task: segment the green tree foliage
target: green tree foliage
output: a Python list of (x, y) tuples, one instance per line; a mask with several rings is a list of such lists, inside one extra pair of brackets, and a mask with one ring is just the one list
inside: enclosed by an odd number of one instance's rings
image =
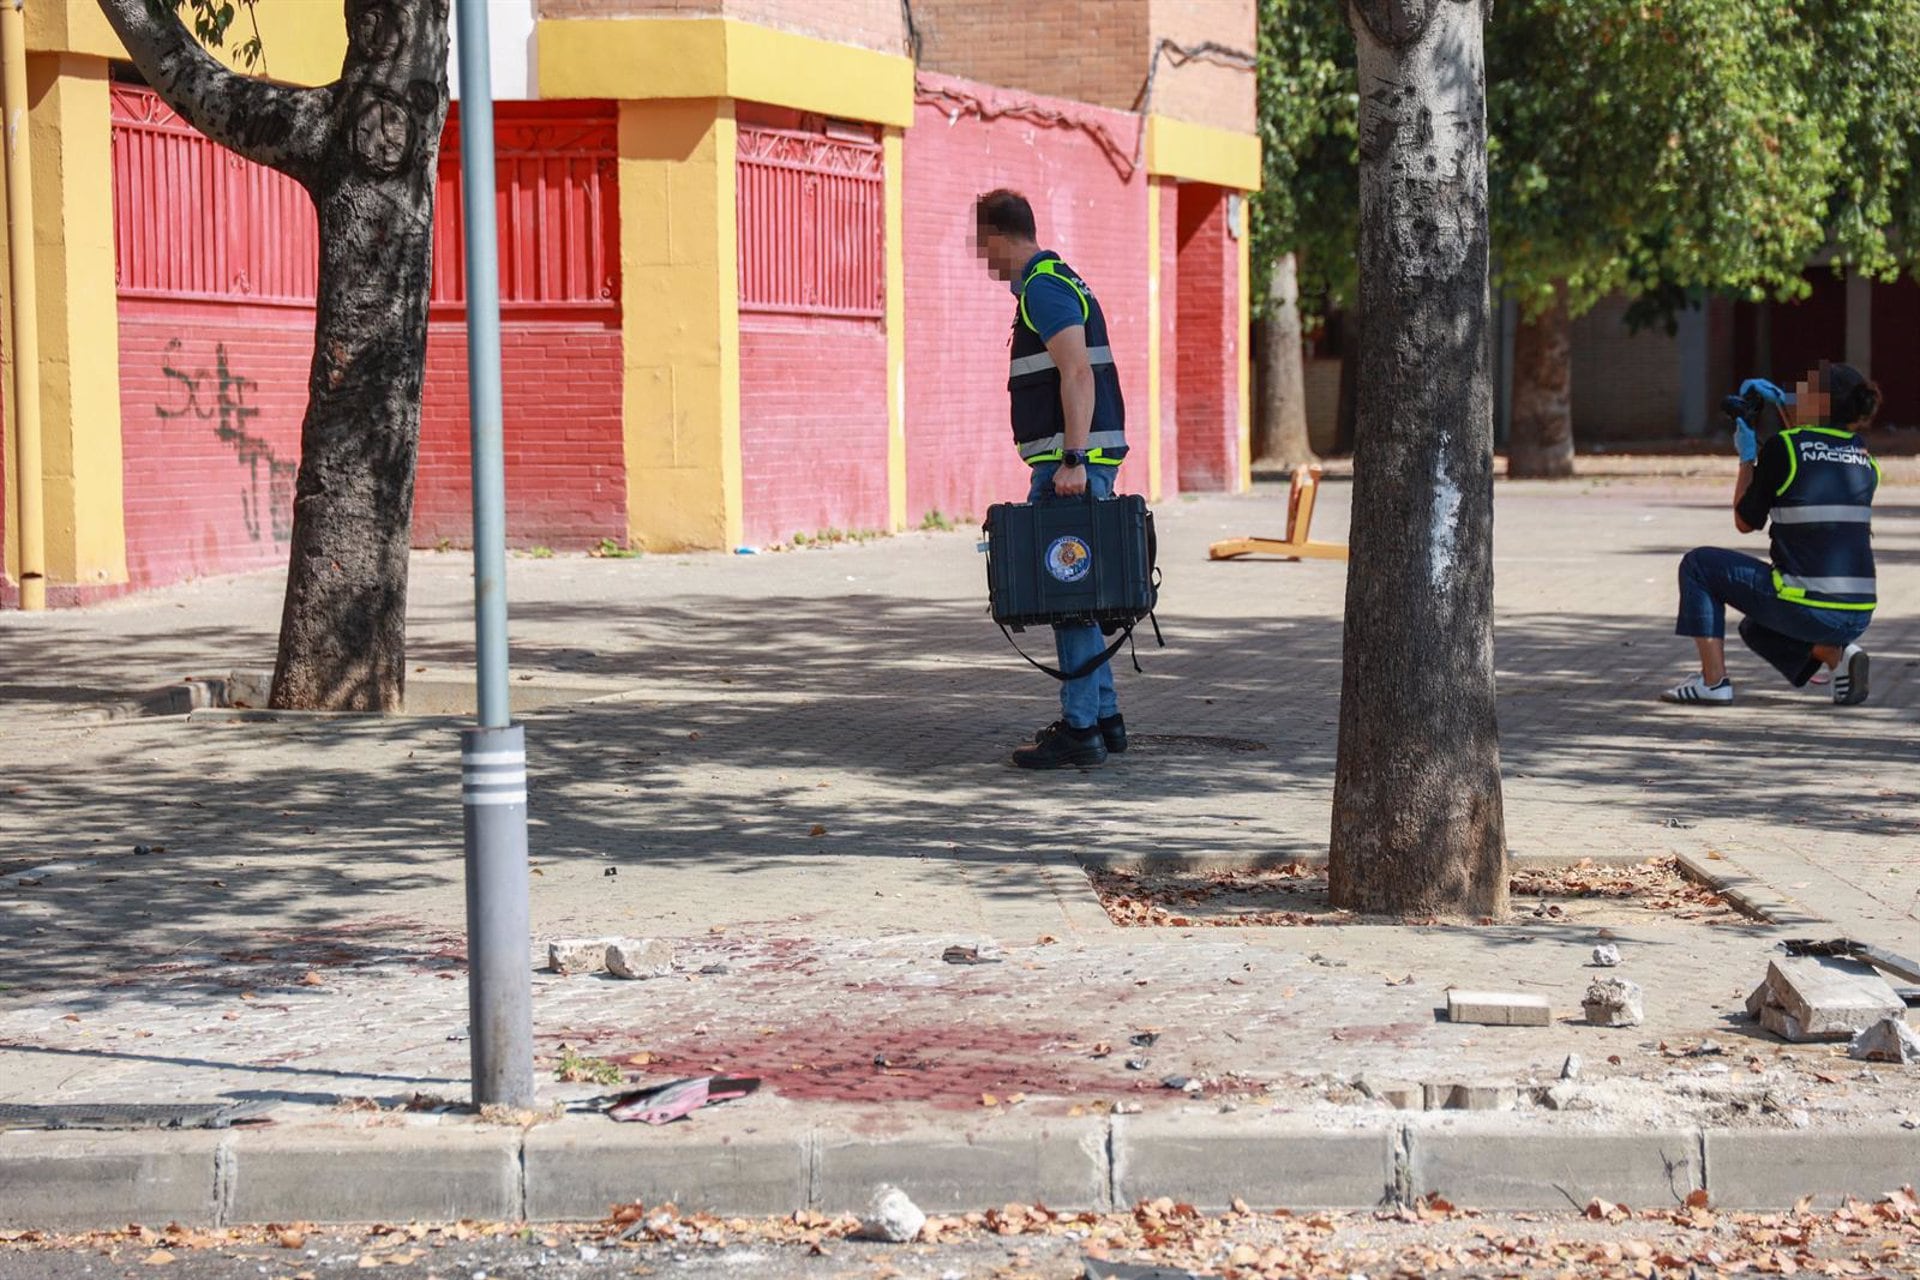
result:
[[(1829, 248), (1834, 265), (1882, 278), (1920, 268), (1920, 185), (1913, 158), (1920, 141), (1920, 0), (1500, 0), (1487, 27), (1492, 221), (1499, 284), (1535, 315), (1558, 298), (1574, 316), (1615, 290), (1671, 308), (1708, 290), (1787, 298), (1803, 293), (1806, 262)], [(1351, 295), (1356, 160), (1354, 55), (1337, 0), (1261, 0), (1259, 117), (1267, 187), (1254, 199), (1254, 254), (1261, 265), (1292, 248), (1303, 257), (1303, 292), (1340, 303)]]
[[(1354, 42), (1338, 0), (1259, 0), (1258, 73), (1258, 122), (1264, 157), (1263, 189), (1252, 197), (1252, 254), (1257, 279), (1266, 280), (1268, 265), (1287, 252), (1299, 254), (1302, 308), (1311, 312), (1345, 304), (1354, 294), (1358, 214), (1357, 95)], [(1265, 304), (1265, 290), (1256, 290), (1256, 305)]]

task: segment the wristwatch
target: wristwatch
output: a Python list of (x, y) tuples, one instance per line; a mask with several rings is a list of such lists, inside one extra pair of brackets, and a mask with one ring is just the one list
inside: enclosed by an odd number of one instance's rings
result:
[(1088, 461), (1088, 454), (1085, 450), (1065, 449), (1062, 454), (1062, 467), (1084, 467)]

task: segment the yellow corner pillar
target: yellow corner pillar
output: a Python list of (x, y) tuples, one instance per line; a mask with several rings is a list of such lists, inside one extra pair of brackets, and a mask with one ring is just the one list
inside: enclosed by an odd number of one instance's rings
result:
[(1162, 418), (1163, 362), (1165, 357), (1162, 340), (1163, 315), (1162, 210), (1163, 182), (1150, 176), (1146, 184), (1147, 213), (1148, 311), (1148, 440), (1147, 463), (1149, 501), (1158, 502), (1163, 493), (1162, 458), (1163, 423)]
[(907, 528), (907, 444), (906, 429), (905, 278), (903, 130), (891, 127), (883, 135), (885, 275), (885, 315), (887, 375), (889, 523), (895, 533)]
[(714, 549), (739, 545), (742, 533), (736, 199), (736, 127), (731, 100), (708, 98), (621, 102), (619, 110), (618, 147), (623, 322), (625, 457), (629, 540), (648, 550)]
[(125, 583), (128, 579), (124, 521), (119, 360), (111, 172), (111, 126), (107, 60), (86, 54), (33, 52), (28, 59), (29, 118), (37, 285), (47, 573), (50, 585), (86, 588)]
[[(1151, 179), (1207, 183), (1239, 194), (1258, 190), (1262, 184), (1262, 155), (1259, 137), (1154, 114), (1147, 118), (1146, 164)], [(1250, 211), (1241, 203), (1234, 230), (1238, 340), (1236, 355), (1238, 487), (1242, 492), (1252, 487), (1251, 354)], [(1157, 226), (1156, 215), (1150, 214), (1150, 231)], [(1153, 375), (1159, 375), (1157, 355)]]

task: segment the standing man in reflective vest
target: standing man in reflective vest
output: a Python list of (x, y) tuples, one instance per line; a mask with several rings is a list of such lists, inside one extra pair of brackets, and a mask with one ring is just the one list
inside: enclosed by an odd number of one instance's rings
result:
[[(1760, 444), (1744, 419), (1735, 431), (1740, 464), (1734, 498), (1735, 525), (1744, 534), (1770, 526), (1771, 563), (1720, 548), (1696, 548), (1681, 560), (1678, 634), (1695, 638), (1703, 670), (1662, 695), (1663, 700), (1684, 705), (1727, 705), (1733, 701), (1733, 685), (1725, 669), (1724, 610), (1730, 604), (1745, 615), (1738, 631), (1744, 642), (1800, 688), (1824, 666), (1832, 671), (1832, 702), (1847, 707), (1865, 702), (1868, 695), (1868, 654), (1859, 644), (1877, 602), (1870, 518), (1881, 469), (1859, 437), (1880, 405), (1880, 390), (1850, 365), (1824, 362), (1797, 385), (1793, 414), (1798, 424)], [(1748, 383), (1778, 405), (1786, 399), (1771, 383)]]
[[(1103, 312), (1090, 287), (1055, 252), (1041, 250), (1030, 202), (1013, 191), (996, 190), (976, 200), (976, 250), (994, 277), (1009, 284), (1015, 298), (1008, 385), (1014, 444), (1031, 470), (1030, 503), (1050, 495), (1111, 497), (1118, 464), (1126, 456), (1125, 409)], [(1061, 683), (1061, 718), (1036, 733), (1034, 742), (1013, 752), (1014, 764), (1034, 770), (1098, 765), (1127, 747), (1110, 665), (1103, 662), (1088, 674)], [(1055, 627), (1059, 670), (1072, 673), (1099, 656), (1106, 647), (1097, 625)]]

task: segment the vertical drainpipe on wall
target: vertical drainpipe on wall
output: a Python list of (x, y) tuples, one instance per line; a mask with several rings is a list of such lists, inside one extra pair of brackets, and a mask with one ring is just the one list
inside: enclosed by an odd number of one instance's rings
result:
[(14, 416), (17, 436), (16, 491), (19, 530), (20, 608), (34, 612), (45, 608), (45, 558), (43, 472), (39, 402), (39, 357), (37, 337), (29, 142), (26, 109), (28, 99), (23, 0), (0, 0), (0, 106), (5, 118), (9, 267), (14, 343)]

